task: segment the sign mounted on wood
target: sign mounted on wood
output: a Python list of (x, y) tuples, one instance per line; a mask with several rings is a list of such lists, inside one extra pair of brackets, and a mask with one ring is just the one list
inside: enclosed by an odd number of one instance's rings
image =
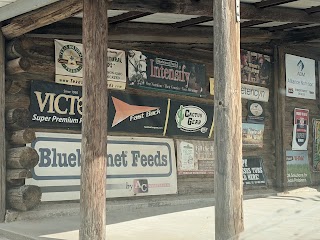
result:
[(241, 81), (245, 83), (254, 83), (258, 84), (267, 85), (270, 83), (271, 73), (271, 63), (270, 56), (244, 50), (241, 50)]
[(294, 126), (293, 133), (292, 150), (307, 150), (308, 145), (309, 133), (309, 110), (305, 109), (294, 108)]
[(58, 84), (42, 81), (32, 81), (31, 84), (30, 109), (31, 119), (31, 126), (37, 127), (52, 128), (58, 128), (62, 129), (69, 128), (73, 128), (80, 129), (82, 122), (82, 88), (78, 86), (70, 86)]
[(294, 186), (298, 183), (302, 183), (306, 185), (312, 184), (311, 183), (311, 178), (310, 167), (308, 159), (308, 151), (286, 151), (287, 173), (288, 186)]
[(288, 54), (285, 55), (286, 67), (286, 96), (307, 99), (316, 99), (316, 88), (315, 65), (315, 60), (301, 57)]
[(318, 172), (320, 172), (320, 119), (314, 119), (313, 122), (313, 132), (314, 136), (313, 143), (313, 162), (312, 167), (313, 171)]
[[(82, 72), (83, 62), (83, 45), (80, 43), (69, 42), (60, 40), (55, 40), (55, 56), (56, 78), (56, 82), (61, 84), (82, 86), (83, 70)], [(125, 51), (113, 49), (108, 49), (108, 63), (107, 70), (108, 72), (106, 78), (108, 86), (108, 89), (125, 89), (126, 85), (126, 62)]]
[(137, 87), (145, 89), (150, 89), (184, 94), (196, 96), (202, 96), (206, 95), (206, 73), (204, 64), (193, 63), (188, 61), (184, 61), (171, 58), (163, 57), (148, 53), (134, 50), (130, 50), (128, 53), (128, 73), (129, 85), (133, 87)]
[(247, 121), (250, 123), (263, 123), (264, 121), (265, 115), (263, 106), (264, 106), (262, 102), (252, 101), (248, 101), (248, 112)]
[(168, 99), (164, 98), (160, 98), (148, 96), (135, 95), (131, 94), (126, 94), (119, 92), (110, 92), (109, 96), (108, 119), (108, 131), (113, 132), (127, 132), (145, 134), (154, 134), (163, 135), (165, 127), (168, 103)]
[(263, 147), (263, 138), (264, 128), (264, 124), (258, 124), (246, 123), (242, 123), (242, 143), (244, 147)]
[[(177, 187), (176, 164), (173, 140), (168, 139), (120, 137), (108, 137), (107, 174), (106, 190), (107, 190), (106, 198), (154, 195), (173, 194), (177, 193)], [(36, 140), (30, 145), (39, 153), (39, 164), (32, 170), (33, 174), (33, 179), (27, 179), (26, 183), (40, 186), (42, 191), (42, 201), (76, 200), (80, 198), (80, 175), (81, 153), (81, 134), (36, 133)]]
[(186, 140), (176, 140), (177, 152), (177, 161), (178, 173), (179, 175), (194, 174), (214, 174), (214, 141), (208, 141)]
[(263, 161), (261, 158), (257, 157), (244, 157), (243, 160), (243, 184), (246, 185), (266, 185), (266, 181), (265, 174), (263, 166)]
[(212, 136), (213, 128), (213, 124), (214, 108), (213, 104), (211, 105), (196, 103), (190, 103), (179, 101), (174, 100), (170, 100), (169, 116), (167, 116), (168, 121), (166, 133), (169, 136), (192, 136), (209, 138)]
[(260, 101), (264, 102), (268, 102), (269, 96), (269, 89), (267, 88), (261, 87), (245, 84), (241, 84), (241, 94), (242, 98), (250, 100)]

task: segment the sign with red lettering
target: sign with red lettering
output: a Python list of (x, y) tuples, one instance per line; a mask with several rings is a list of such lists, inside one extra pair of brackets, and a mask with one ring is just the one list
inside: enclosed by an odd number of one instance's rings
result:
[(140, 51), (130, 50), (128, 53), (128, 72), (129, 86), (134, 87), (178, 93), (196, 96), (203, 96), (207, 95), (205, 64), (194, 63), (187, 61), (164, 57), (156, 56), (156, 55)]
[(309, 134), (309, 110), (305, 109), (294, 108), (294, 126), (293, 133), (292, 150), (307, 150)]

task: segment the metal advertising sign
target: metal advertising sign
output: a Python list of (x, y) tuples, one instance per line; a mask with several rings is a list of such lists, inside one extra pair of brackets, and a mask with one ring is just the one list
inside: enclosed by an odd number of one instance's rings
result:
[[(83, 70), (82, 72), (83, 64), (83, 45), (80, 43), (69, 42), (60, 40), (55, 40), (55, 55), (56, 77), (56, 83), (81, 86), (82, 84)], [(108, 57), (107, 76), (106, 78), (108, 86), (108, 89), (125, 89), (126, 85), (126, 62), (125, 51), (113, 49), (108, 49)]]
[[(106, 182), (107, 198), (154, 195), (171, 194), (177, 193), (177, 187), (176, 164), (173, 140), (161, 138), (161, 139), (154, 138), (108, 137), (107, 171)], [(30, 145), (39, 153), (39, 164), (32, 170), (33, 178), (26, 180), (26, 183), (40, 186), (42, 191), (42, 201), (49, 201), (72, 200), (79, 199), (80, 183), (81, 143), (81, 134), (76, 134), (36, 133), (36, 140)]]
[(199, 104), (176, 101), (171, 100), (170, 103), (169, 116), (167, 116), (168, 121), (166, 134), (169, 136), (178, 135), (203, 137), (210, 138), (212, 134), (213, 128), (214, 105), (210, 105), (204, 104)]
[(264, 121), (265, 115), (264, 111), (263, 104), (262, 102), (252, 101), (248, 101), (248, 112), (247, 121), (250, 123), (263, 123)]
[(270, 56), (254, 52), (247, 51), (245, 50), (241, 50), (241, 81), (245, 83), (251, 83), (258, 84), (267, 85), (270, 83), (271, 73), (271, 63)]
[(294, 186), (297, 184), (301, 184), (307, 185), (311, 183), (311, 176), (310, 167), (308, 159), (308, 151), (286, 151), (287, 173), (288, 186)]
[(244, 147), (263, 147), (263, 138), (264, 128), (264, 124), (258, 124), (246, 123), (242, 123), (242, 143)]
[(268, 102), (269, 96), (269, 90), (268, 88), (260, 87), (252, 85), (245, 84), (241, 84), (241, 94), (242, 98), (250, 100), (266, 102)]
[(315, 60), (297, 56), (287, 54), (285, 55), (286, 67), (286, 96), (291, 97), (301, 98), (308, 99), (316, 99), (316, 89), (315, 64)]
[(309, 133), (309, 110), (305, 109), (294, 108), (294, 126), (293, 133), (292, 150), (307, 150), (308, 145)]
[(206, 76), (205, 65), (164, 57), (159, 56), (145, 52), (130, 50), (128, 53), (128, 73), (129, 85), (133, 87), (179, 93), (196, 96), (201, 96), (206, 95)]
[(31, 125), (35, 127), (56, 128), (75, 128), (80, 129), (82, 122), (82, 88), (78, 86), (70, 86), (41, 81), (32, 81), (31, 84), (30, 109), (31, 119)]
[(312, 168), (314, 172), (320, 172), (320, 119), (314, 119), (313, 122), (313, 132), (314, 136), (313, 143), (313, 161)]
[(265, 174), (263, 167), (263, 161), (261, 158), (257, 157), (244, 157), (243, 160), (243, 184), (246, 185), (266, 185), (266, 181)]
[(209, 141), (187, 140), (176, 140), (177, 152), (177, 166), (179, 175), (192, 174), (214, 174), (214, 145), (213, 141)]
[(113, 132), (128, 132), (163, 135), (165, 127), (168, 103), (168, 99), (164, 98), (160, 98), (148, 96), (135, 95), (131, 94), (126, 94), (119, 92), (112, 92), (109, 94), (108, 123), (108, 131)]

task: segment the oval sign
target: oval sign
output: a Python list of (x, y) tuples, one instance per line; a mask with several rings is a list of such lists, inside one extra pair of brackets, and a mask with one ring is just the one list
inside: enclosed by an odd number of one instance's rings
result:
[(263, 108), (262, 107), (259, 103), (252, 103), (250, 107), (250, 110), (254, 117), (255, 116), (261, 116), (263, 112)]
[(175, 117), (177, 125), (177, 129), (178, 128), (183, 131), (188, 132), (193, 132), (201, 130), (201, 132), (206, 132), (207, 128), (205, 130), (201, 128), (206, 124), (207, 120), (207, 114), (200, 108), (196, 106), (185, 106), (181, 105), (177, 112)]

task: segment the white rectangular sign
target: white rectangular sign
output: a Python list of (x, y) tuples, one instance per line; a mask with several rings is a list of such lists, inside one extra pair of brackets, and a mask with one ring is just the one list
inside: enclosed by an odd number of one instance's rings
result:
[(315, 60), (301, 57), (288, 54), (285, 55), (286, 67), (286, 96), (307, 99), (316, 99), (316, 90), (315, 67)]
[(268, 102), (269, 96), (269, 89), (264, 87), (260, 87), (252, 85), (246, 84), (241, 84), (241, 94), (242, 98), (250, 100), (262, 101), (263, 102)]
[[(176, 163), (173, 139), (155, 138), (108, 137), (107, 172), (106, 182), (107, 198), (152, 195), (173, 194), (177, 193), (177, 184)], [(77, 200), (80, 196), (80, 175), (81, 153), (81, 134), (76, 134), (36, 133), (36, 140), (30, 145), (39, 153), (39, 164), (32, 170), (33, 178), (25, 180), (27, 184), (37, 185), (41, 187), (42, 193), (42, 201)]]
[[(55, 57), (56, 77), (55, 81), (58, 83), (70, 85), (75, 85), (82, 86), (83, 68), (83, 45), (80, 43), (69, 42), (60, 40), (55, 40)], [(106, 77), (109, 90), (110, 89), (125, 89), (126, 85), (126, 62), (125, 51), (113, 49), (108, 49), (108, 56), (107, 77)]]

